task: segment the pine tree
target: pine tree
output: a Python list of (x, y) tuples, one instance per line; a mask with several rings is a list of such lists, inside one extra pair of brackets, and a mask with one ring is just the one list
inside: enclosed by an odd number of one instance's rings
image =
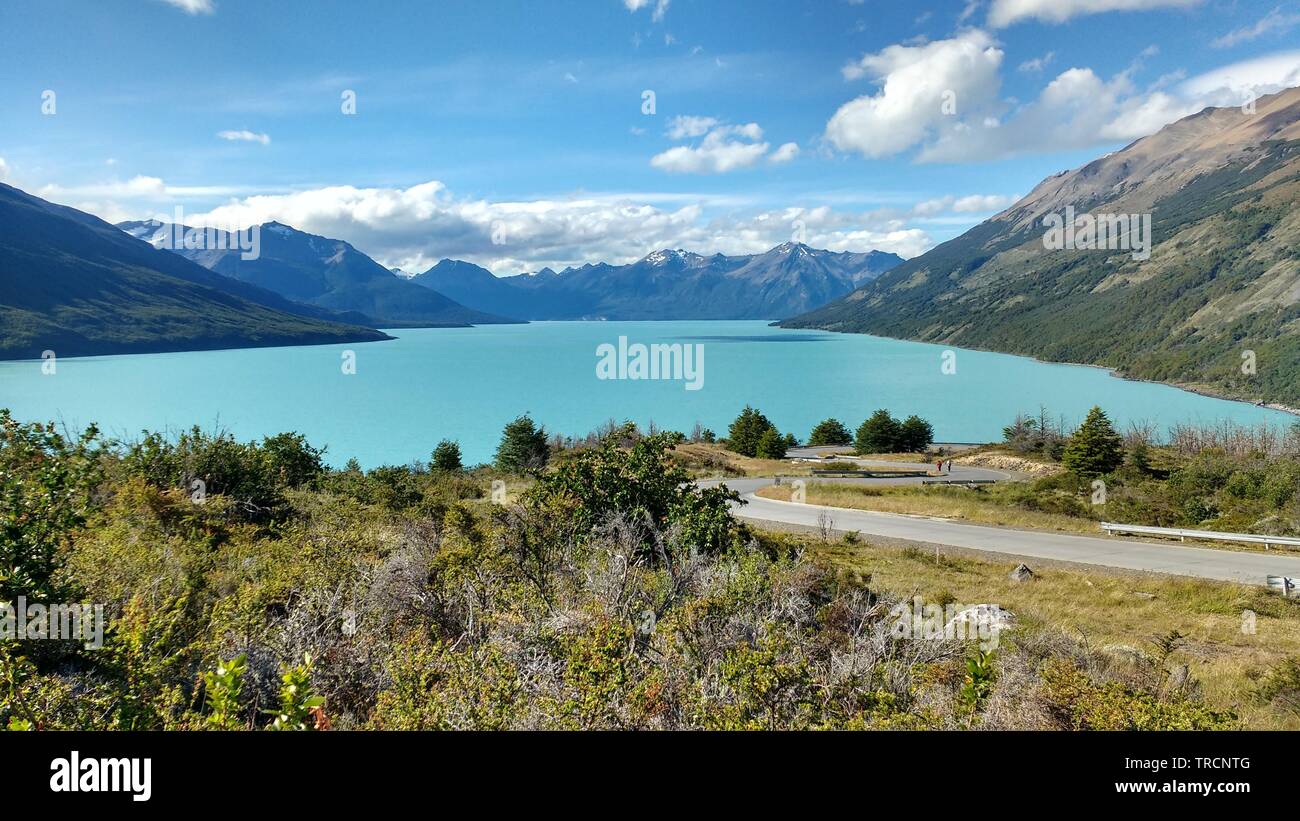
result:
[(887, 410), (883, 409), (877, 411), (860, 426), (856, 432), (855, 450), (858, 454), (885, 453), (897, 452), (899, 446), (900, 424)]
[(784, 459), (786, 452), (786, 441), (779, 433), (775, 427), (769, 427), (760, 437), (756, 450), (756, 457), (764, 459)]
[(819, 423), (812, 431), (808, 440), (808, 446), (849, 445), (853, 440), (852, 435), (842, 423), (836, 419), (830, 418)]
[(775, 428), (771, 423), (762, 413), (747, 405), (729, 428), (727, 445), (727, 449), (745, 456), (753, 457), (757, 455), (759, 441), (767, 430)]
[(927, 451), (933, 441), (933, 429), (930, 423), (912, 414), (900, 425), (898, 445), (901, 452), (914, 453), (921, 453)]
[(1079, 429), (1070, 437), (1062, 454), (1062, 462), (1067, 470), (1083, 478), (1092, 478), (1112, 472), (1122, 464), (1124, 459), (1123, 440), (1113, 427), (1108, 417), (1100, 407), (1093, 406)]
[(504, 471), (519, 473), (544, 467), (549, 458), (550, 449), (544, 428), (537, 428), (529, 416), (524, 415), (507, 424), (503, 431), (502, 438), (495, 455), (495, 463), (498, 468)]
[(430, 466), (433, 470), (441, 472), (456, 473), (463, 470), (462, 457), (458, 442), (443, 439), (436, 447), (432, 455)]

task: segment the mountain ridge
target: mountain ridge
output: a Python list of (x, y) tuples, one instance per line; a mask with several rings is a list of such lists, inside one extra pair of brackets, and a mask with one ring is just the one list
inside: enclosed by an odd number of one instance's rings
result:
[(709, 256), (680, 249), (660, 249), (624, 266), (602, 262), (571, 266), (558, 273), (548, 268), (536, 273), (497, 277), (481, 266), (445, 258), (411, 280), (472, 306), (537, 320), (584, 319), (634, 320), (685, 319), (772, 319), (825, 303), (904, 261), (896, 255), (878, 251), (860, 253), (824, 251), (794, 242), (780, 245), (762, 254), (727, 256), (719, 253)]
[[(822, 308), (781, 321), (780, 326), (866, 333), (1109, 367), (1129, 377), (1172, 383), (1220, 395), (1296, 408), (1300, 402), (1300, 231), (1300, 89), (1291, 89), (1257, 100), (1254, 112), (1210, 107), (1080, 167), (1048, 177), (1010, 208)], [(1069, 207), (1093, 215), (1151, 215), (1151, 259), (1138, 261), (1125, 251), (1046, 248), (1044, 219)], [(1252, 373), (1242, 366), (1246, 360), (1259, 363)]]
[[(305, 232), (273, 220), (255, 227), (260, 234), (258, 258), (245, 260), (231, 232), (216, 230), (217, 248), (171, 248), (167, 249), (228, 278), (257, 285), (298, 302), (362, 316), (372, 325), (388, 327), (467, 327), (474, 324), (504, 324), (518, 321), (465, 307), (447, 296), (398, 276), (347, 242)], [(172, 224), (153, 220), (121, 222), (117, 228), (159, 248), (176, 230)]]
[(269, 291), (223, 277), (179, 256), (158, 250), (92, 215), (49, 202), (11, 186), (0, 184), (0, 351), (0, 359), (36, 359), (48, 350), (59, 356), (75, 356), (390, 340), (383, 332), (342, 321), (343, 317), (322, 308), (299, 305)]

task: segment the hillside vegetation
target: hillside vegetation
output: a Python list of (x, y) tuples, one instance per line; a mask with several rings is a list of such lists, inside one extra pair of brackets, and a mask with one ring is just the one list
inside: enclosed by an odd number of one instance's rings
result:
[[(320, 452), (293, 434), (247, 443), (195, 430), (175, 439), (151, 435), (130, 443), (106, 442), (93, 430), (76, 439), (0, 416), (0, 599), (101, 602), (110, 622), (102, 650), (33, 639), (0, 643), (0, 725), (15, 729), (453, 729), (1159, 728), (1295, 727), (1299, 688), (1296, 604), (1238, 585), (1153, 581), (1159, 605), (1082, 574), (1051, 574), (1009, 595), (1003, 566), (926, 555), (752, 532), (731, 517), (727, 489), (699, 490), (669, 458), (682, 437), (621, 428), (575, 450), (553, 451), (521, 416), (503, 438), (502, 462), (527, 454), (531, 467), (517, 475), (492, 466), (463, 471), (444, 445), (436, 466), (324, 469)], [(955, 601), (1015, 603), (1018, 625), (992, 645), (960, 636), (899, 635), (895, 607), (910, 608), (913, 594), (940, 608)], [(1101, 644), (1079, 634), (1057, 605), (1092, 597), (1110, 616)], [(1258, 615), (1258, 636), (1233, 639), (1228, 627), (1246, 607)]]
[[(1044, 180), (1031, 194), (1001, 214), (921, 256), (905, 262), (839, 301), (784, 322), (783, 326), (859, 332), (1033, 356), (1047, 360), (1105, 365), (1132, 377), (1178, 383), (1231, 396), (1300, 407), (1300, 208), (1300, 88), (1261, 99), (1255, 111), (1207, 109), (1081, 168)], [(1144, 261), (1125, 250), (1047, 250), (1043, 218), (1064, 213), (1071, 206), (1079, 214), (1151, 214), (1152, 254)]]

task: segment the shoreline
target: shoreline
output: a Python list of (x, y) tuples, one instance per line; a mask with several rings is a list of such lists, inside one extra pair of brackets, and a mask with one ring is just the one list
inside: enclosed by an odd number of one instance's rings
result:
[(789, 327), (782, 325), (777, 321), (770, 326), (783, 330), (796, 331), (817, 330), (828, 333), (851, 334), (885, 340), (909, 342), (943, 348), (1018, 357), (1031, 360), (1040, 364), (1088, 368), (1106, 371), (1109, 376), (1126, 381), (1168, 387), (1207, 398), (1264, 408), (1295, 416), (1300, 423), (1300, 409), (1277, 402), (1254, 401), (1233, 396), (1189, 383), (1169, 382), (1130, 376), (1116, 367), (1091, 363), (1043, 359), (1032, 354), (1021, 354), (986, 348), (952, 345), (902, 337), (895, 337), (850, 331), (840, 331), (810, 326)]

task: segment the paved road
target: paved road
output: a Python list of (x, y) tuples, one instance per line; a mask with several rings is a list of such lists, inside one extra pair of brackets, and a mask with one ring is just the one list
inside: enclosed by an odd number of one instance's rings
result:
[[(758, 488), (772, 484), (772, 479), (725, 479), (725, 483), (749, 503), (737, 510), (738, 516), (751, 520), (818, 527), (824, 513), (835, 530), (853, 530), (862, 534), (1021, 556), (1258, 585), (1264, 585), (1266, 575), (1282, 575), (1300, 578), (1300, 557), (1180, 546), (1123, 539), (1017, 530), (928, 518), (794, 503), (756, 497)], [(906, 480), (855, 480), (859, 483), (899, 483)]]

